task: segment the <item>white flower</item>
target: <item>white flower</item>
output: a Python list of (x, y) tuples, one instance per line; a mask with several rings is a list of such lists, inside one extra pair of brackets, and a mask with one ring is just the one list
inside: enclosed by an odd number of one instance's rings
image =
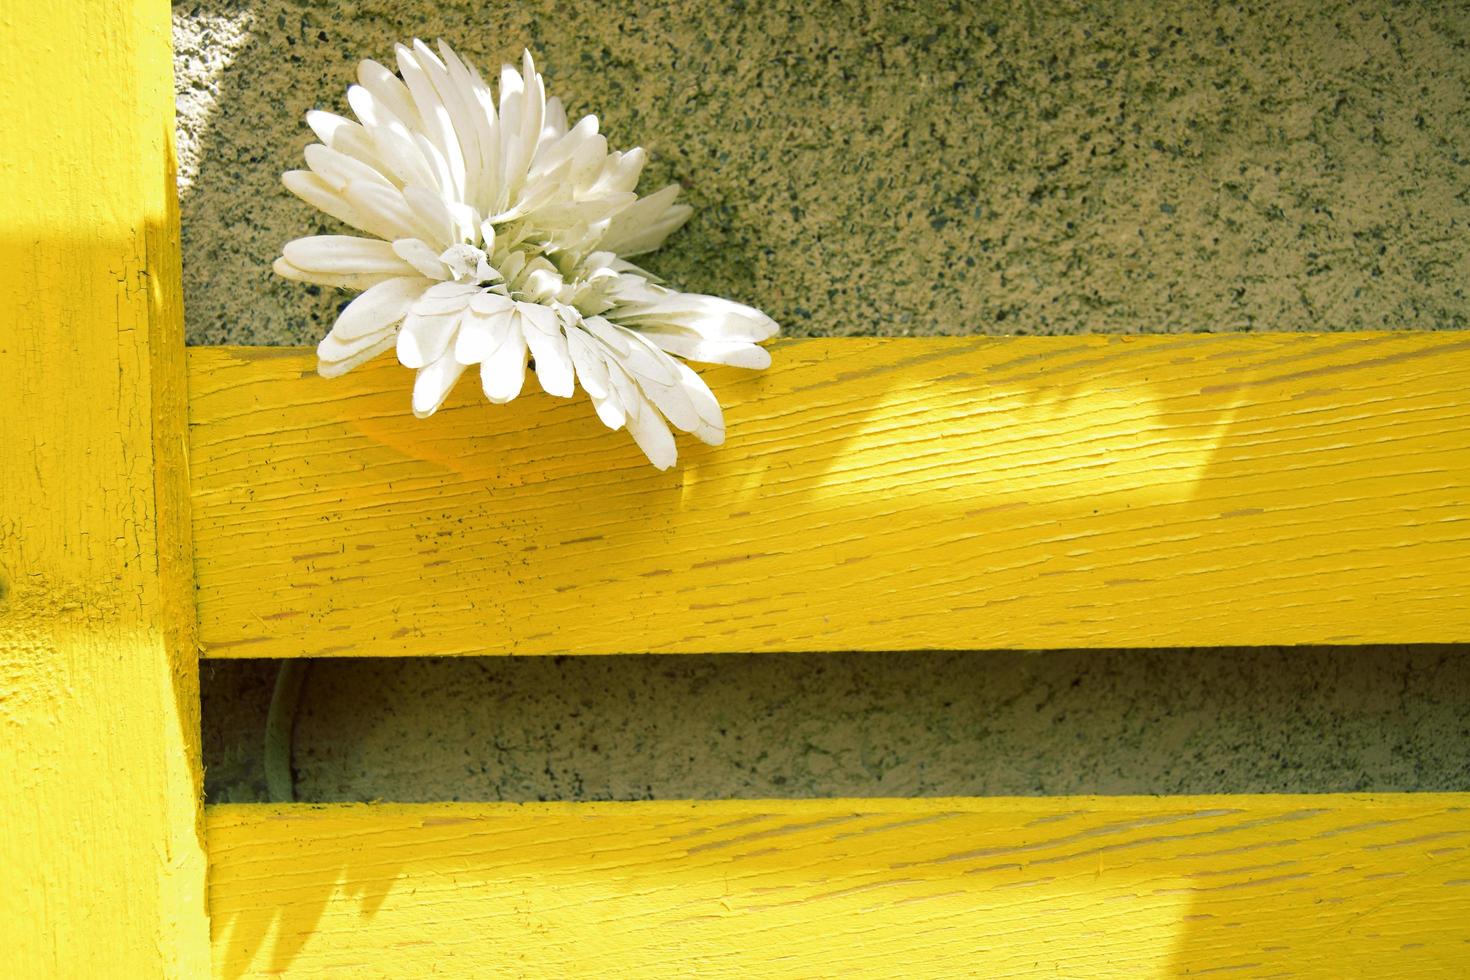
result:
[(723, 412), (704, 381), (676, 357), (750, 368), (768, 367), (770, 356), (759, 344), (779, 331), (774, 321), (756, 309), (723, 299), (667, 289), (626, 259), (655, 249), (690, 217), (689, 207), (674, 203), (676, 184), (640, 199), (634, 189), (646, 158), (642, 149), (611, 153), (591, 114), (569, 127), (561, 103), (548, 97), (528, 52), (521, 71), (502, 67), (497, 102), (477, 71), (440, 41), (439, 56), (418, 40), (396, 48), (398, 75), (370, 60), (362, 62), (347, 98), (358, 122), (318, 110), (306, 120), (320, 141), (304, 150), (309, 170), (285, 173), (285, 186), (312, 206), (372, 237), (314, 236), (288, 242), (273, 268), (285, 278), (363, 291), (343, 311), (318, 349), (320, 374), (335, 377), (395, 346), (400, 363), (417, 371), (411, 406), (420, 418), (435, 412), (466, 368), (477, 364), (486, 398), (501, 404), (519, 395), (529, 358), (546, 393), (569, 398), (579, 383), (607, 427), (626, 428), (654, 465), (665, 470), (677, 460), (669, 423), (715, 446), (724, 440)]

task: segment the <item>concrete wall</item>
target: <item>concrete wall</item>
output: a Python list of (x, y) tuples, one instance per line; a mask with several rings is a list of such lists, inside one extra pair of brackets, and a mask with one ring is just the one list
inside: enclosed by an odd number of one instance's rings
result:
[[(315, 343), (345, 297), (273, 279), (268, 265), (284, 240), (330, 227), (278, 186), (310, 137), (300, 118), (309, 107), (341, 108), (357, 57), (389, 58), (394, 39), (443, 36), (488, 68), (530, 46), (572, 112), (597, 111), (613, 143), (650, 149), (649, 187), (678, 179), (697, 216), (649, 265), (679, 285), (761, 305), (794, 334), (1065, 333), (1069, 331), (1456, 329), (1470, 325), (1470, 4), (1284, 1), (1244, 5), (1118, 0), (1108, 3), (548, 3), (208, 1), (175, 5), (188, 332), (192, 343)], [(330, 664), (313, 670), (299, 734), (302, 794), (309, 798), (508, 799), (667, 796), (1463, 788), (1470, 784), (1470, 662), (1451, 650), (870, 655)], [(210, 791), (216, 799), (255, 799), (268, 664), (207, 668), (205, 716)]]

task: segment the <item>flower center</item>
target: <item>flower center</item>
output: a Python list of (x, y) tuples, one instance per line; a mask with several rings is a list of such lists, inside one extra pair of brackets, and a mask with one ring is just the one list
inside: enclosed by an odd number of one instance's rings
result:
[(438, 257), (450, 270), (455, 282), (482, 282), (500, 278), (489, 262), (485, 251), (471, 244), (460, 243), (451, 246)]

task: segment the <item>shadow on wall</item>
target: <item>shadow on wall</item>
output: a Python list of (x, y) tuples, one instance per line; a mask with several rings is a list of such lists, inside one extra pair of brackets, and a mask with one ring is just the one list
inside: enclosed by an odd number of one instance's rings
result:
[(343, 296), (273, 278), (268, 266), (285, 240), (336, 228), (280, 188), (279, 173), (300, 166), (307, 108), (341, 109), (359, 57), (390, 60), (395, 39), (444, 37), (486, 69), (530, 46), (572, 113), (596, 111), (614, 146), (644, 145), (652, 154), (646, 187), (679, 180), (697, 214), (652, 265), (681, 288), (727, 295), (765, 308), (794, 335), (1466, 327), (1470, 258), (1463, 136), (1470, 131), (1470, 6), (1283, 1), (1255, 12), (1133, 0), (1049, 12), (999, 3), (676, 5), (590, 3), (414, 4), (369, 0), (331, 9), (289, 1), (176, 3), (187, 313), (191, 343), (312, 344), (325, 333)]

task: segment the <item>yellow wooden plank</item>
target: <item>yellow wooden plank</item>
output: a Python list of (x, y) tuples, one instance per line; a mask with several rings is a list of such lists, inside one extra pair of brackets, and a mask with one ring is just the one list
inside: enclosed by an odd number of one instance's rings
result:
[(6, 3), (0, 11), (0, 74), (8, 80), (0, 112), (0, 387), (7, 401), (0, 418), (0, 849), (0, 960), (5, 977), (197, 977), (209, 971), (198, 753), (197, 657), (193, 637), (178, 230), (172, 160), (173, 96), (168, 5), (156, 0), (96, 0), (64, 4)]
[(216, 972), (223, 976), (437, 976), (988, 977), (1051, 976), (1141, 978), (1217, 971), (1257, 977), (1442, 977), (1470, 975), (1470, 795), (671, 802), (513, 805), (221, 806), (207, 809)]
[(469, 383), (430, 421), (408, 415), (406, 374), (388, 358), (333, 382), (315, 378), (309, 351), (201, 348), (191, 351), (193, 492), (202, 641), (209, 656), (506, 654), (946, 648), (1020, 648), (1467, 641), (1470, 629), (1470, 335), (1399, 334), (807, 340), (781, 344), (769, 373), (709, 372), (728, 408), (730, 441), (717, 449), (686, 442), (680, 467), (662, 474), (643, 464), (625, 436), (602, 429), (587, 405), (533, 395), (508, 406), (488, 406)]

